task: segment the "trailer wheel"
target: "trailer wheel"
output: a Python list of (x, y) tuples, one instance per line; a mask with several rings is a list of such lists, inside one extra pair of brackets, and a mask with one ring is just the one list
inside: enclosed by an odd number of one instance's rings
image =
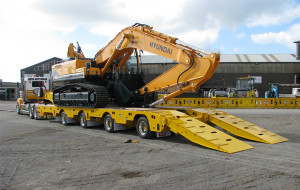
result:
[(143, 116), (144, 117), (140, 117), (137, 122), (136, 126), (137, 134), (142, 138), (148, 139), (152, 137), (154, 133), (150, 130), (150, 128), (149, 123), (147, 118)]
[(114, 121), (110, 114), (107, 114), (104, 118), (104, 127), (107, 132), (112, 133), (114, 132)]
[(61, 113), (61, 120), (62, 124), (66, 126), (67, 124), (68, 126), (67, 120), (67, 116), (63, 110)]
[(87, 121), (86, 116), (84, 112), (81, 112), (80, 117), (80, 125), (82, 128), (86, 128), (87, 126)]
[(37, 120), (39, 119), (38, 114), (38, 110), (36, 106), (33, 106), (33, 111), (34, 119)]
[(30, 119), (34, 119), (33, 111), (34, 107), (34, 106), (29, 105), (29, 115)]
[(19, 106), (19, 103), (17, 103), (17, 114), (21, 114)]

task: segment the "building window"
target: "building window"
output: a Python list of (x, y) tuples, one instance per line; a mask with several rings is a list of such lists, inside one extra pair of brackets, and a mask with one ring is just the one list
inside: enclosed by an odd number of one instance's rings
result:
[(43, 66), (36, 66), (35, 68), (34, 66), (34, 71), (42, 71), (43, 70)]
[(44, 70), (49, 71), (50, 69), (50, 64), (48, 63), (46, 63), (45, 66), (46, 69)]

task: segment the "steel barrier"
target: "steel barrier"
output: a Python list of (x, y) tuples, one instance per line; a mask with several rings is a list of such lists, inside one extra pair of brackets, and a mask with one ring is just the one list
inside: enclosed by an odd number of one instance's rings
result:
[(238, 98), (238, 108), (254, 108), (256, 107), (256, 103), (255, 99), (251, 98)]
[(289, 109), (293, 108), (296, 108), (296, 98), (280, 98), (277, 103), (277, 108), (291, 108)]
[(256, 104), (255, 108), (268, 108), (268, 109), (272, 108), (276, 108), (277, 102), (276, 98), (256, 98), (255, 100)]
[(201, 103), (196, 106), (198, 107), (211, 108), (215, 108), (217, 107), (217, 103), (216, 98), (199, 98), (197, 102)]
[(272, 109), (276, 108), (295, 109), (300, 109), (300, 98), (225, 98), (221, 97), (223, 98), (174, 98), (159, 105), (162, 106), (177, 106), (190, 107), (211, 108), (261, 108)]
[(230, 98), (232, 99), (224, 98), (216, 98), (217, 103), (217, 107), (220, 108), (236, 108), (238, 104), (238, 99), (236, 98)]

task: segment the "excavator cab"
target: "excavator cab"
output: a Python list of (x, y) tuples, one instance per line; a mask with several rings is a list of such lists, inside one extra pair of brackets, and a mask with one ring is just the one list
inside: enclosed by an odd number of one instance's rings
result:
[[(126, 63), (123, 68), (118, 71), (116, 69), (113, 73), (114, 77), (113, 76), (114, 81), (113, 90), (114, 98), (115, 96), (114, 100), (118, 105), (125, 106), (147, 106), (148, 101), (154, 101), (156, 94), (145, 95), (144, 97), (138, 96), (139, 92), (137, 91), (144, 86), (145, 86), (144, 77), (141, 67), (140, 62), (140, 56), (138, 52), (138, 50), (135, 50), (133, 55)], [(118, 63), (115, 63), (116, 66), (118, 66)], [(141, 105), (141, 102), (143, 102), (143, 105)], [(118, 60), (122, 60), (120, 59), (115, 59)]]
[(128, 90), (133, 91), (139, 89), (145, 85), (144, 78), (141, 68), (140, 61), (140, 57), (138, 51), (138, 50), (133, 51), (135, 52), (133, 56), (126, 62), (123, 69), (119, 71), (119, 78), (125, 85), (128, 89)]

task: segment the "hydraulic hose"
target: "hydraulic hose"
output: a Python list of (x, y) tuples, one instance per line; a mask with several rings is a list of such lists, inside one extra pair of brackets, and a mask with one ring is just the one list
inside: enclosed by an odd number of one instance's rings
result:
[(145, 26), (149, 27), (150, 29), (150, 26), (145, 24), (138, 23), (134, 23), (136, 24), (132, 25), (132, 27)]
[(194, 57), (190, 52), (189, 55), (190, 55), (192, 59), (191, 58), (191, 63), (189, 67), (178, 76), (177, 81), (177, 86), (180, 90), (181, 89), (179, 85), (179, 81), (180, 77), (192, 67), (194, 63)]

